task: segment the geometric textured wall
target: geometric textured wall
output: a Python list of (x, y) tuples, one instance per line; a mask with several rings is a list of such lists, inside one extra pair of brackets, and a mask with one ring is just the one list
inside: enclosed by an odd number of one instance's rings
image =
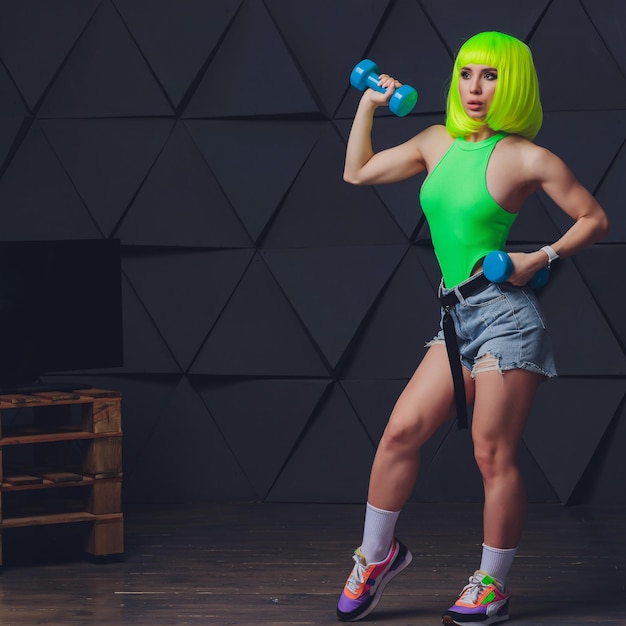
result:
[[(542, 386), (526, 433), (521, 458), (531, 500), (624, 504), (622, 452), (626, 445), (626, 301), (621, 288), (626, 260), (626, 218), (623, 183), (626, 160), (626, 4), (620, 0), (477, 0), (469, 13), (461, 0), (317, 0), (306, 3), (289, 0), (34, 0), (0, 4), (0, 235), (4, 240), (119, 238), (122, 244), (125, 365), (120, 368), (64, 376), (123, 391), (126, 501), (158, 502), (237, 500), (363, 502), (375, 446), (397, 395), (412, 373), (438, 323), (437, 270), (417, 196), (421, 178), (389, 186), (355, 188), (341, 181), (345, 142), (359, 95), (346, 80), (353, 65), (366, 56), (419, 90), (418, 106), (404, 119), (379, 111), (374, 131), (375, 145), (385, 147), (443, 120), (443, 101), (452, 58), (462, 40), (481, 30), (502, 29), (531, 43), (540, 77), (546, 122), (536, 141), (558, 153), (602, 203), (611, 219), (611, 232), (602, 243), (561, 264), (541, 296), (553, 331), (561, 377)], [(427, 447), (413, 500), (479, 500), (483, 494), (468, 435), (450, 424), (441, 428)], [(546, 196), (531, 197), (511, 233), (511, 248), (526, 250), (554, 241), (570, 224)]]

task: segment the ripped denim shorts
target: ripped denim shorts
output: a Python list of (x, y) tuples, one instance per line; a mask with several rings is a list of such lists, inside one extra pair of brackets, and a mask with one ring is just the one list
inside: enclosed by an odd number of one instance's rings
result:
[[(454, 321), (462, 363), (475, 376), (477, 363), (486, 361), (486, 354), (497, 358), (497, 370), (501, 372), (514, 369), (524, 369), (541, 374), (549, 378), (557, 376), (551, 337), (535, 293), (530, 287), (518, 287), (506, 282), (498, 284), (491, 283), (479, 292), (465, 298), (457, 292), (459, 303), (450, 308), (450, 313)], [(441, 326), (440, 331), (427, 346), (445, 342)], [(440, 296), (453, 291), (440, 286)], [(463, 284), (470, 282), (476, 275)]]

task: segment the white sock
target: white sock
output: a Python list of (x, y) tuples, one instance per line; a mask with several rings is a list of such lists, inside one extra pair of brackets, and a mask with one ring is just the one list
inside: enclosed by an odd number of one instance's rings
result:
[(385, 559), (389, 553), (393, 540), (396, 522), (400, 513), (382, 510), (370, 505), (368, 501), (366, 509), (363, 537), (361, 551), (366, 560), (366, 563), (376, 563)]
[(500, 585), (503, 590), (505, 589), (506, 578), (511, 567), (518, 548), (506, 549), (501, 549), (490, 547), (483, 543), (482, 557), (480, 570), (490, 575)]

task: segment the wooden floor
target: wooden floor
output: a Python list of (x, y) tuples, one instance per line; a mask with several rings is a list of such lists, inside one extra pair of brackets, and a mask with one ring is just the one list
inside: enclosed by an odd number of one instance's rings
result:
[[(163, 510), (129, 509), (125, 513), (126, 555), (121, 562), (94, 563), (83, 556), (80, 543), (85, 528), (64, 526), (5, 530), (5, 563), (0, 574), (0, 625), (9, 626), (44, 624), (57, 626), (102, 624), (107, 626), (130, 625), (336, 625), (335, 604), (352, 564), (351, 553), (360, 540), (363, 510), (362, 505), (243, 504), (202, 506)], [(626, 509), (606, 510), (540, 505), (531, 506), (525, 539), (509, 579), (512, 625), (588, 625), (626, 625)], [(440, 624), (440, 613), (449, 606), (479, 561), (481, 508), (476, 505), (409, 505), (399, 520), (398, 534), (414, 553), (414, 563), (389, 585), (377, 610), (362, 623), (372, 625), (415, 626)]]

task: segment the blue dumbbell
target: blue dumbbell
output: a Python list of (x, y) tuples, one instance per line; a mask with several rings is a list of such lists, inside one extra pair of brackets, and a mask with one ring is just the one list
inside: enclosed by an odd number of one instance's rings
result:
[[(372, 61), (368, 59), (364, 59), (354, 67), (351, 73), (350, 80), (351, 85), (361, 91), (365, 91), (366, 87), (382, 93), (387, 90), (378, 84), (380, 80), (378, 66)], [(396, 115), (401, 117), (407, 115), (414, 107), (417, 101), (418, 95), (416, 90), (412, 87), (408, 85), (403, 85), (395, 90), (390, 100), (389, 105), (390, 110)]]
[[(500, 283), (507, 280), (513, 270), (513, 265), (509, 255), (505, 252), (499, 250), (495, 250), (486, 255), (483, 261), (483, 272), (487, 279), (495, 283)], [(545, 267), (537, 271), (533, 277), (528, 281), (528, 285), (534, 288), (541, 288), (547, 283), (549, 276), (549, 268)]]

